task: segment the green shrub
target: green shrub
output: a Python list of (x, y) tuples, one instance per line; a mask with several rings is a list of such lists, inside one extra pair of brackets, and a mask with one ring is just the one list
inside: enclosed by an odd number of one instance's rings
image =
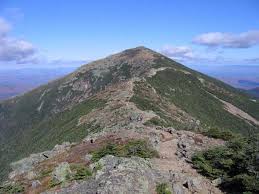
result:
[(230, 141), (224, 146), (217, 147), (203, 152), (197, 153), (193, 156), (192, 160), (194, 165), (200, 173), (212, 179), (221, 177), (223, 181), (220, 187), (224, 190), (230, 193), (239, 193), (246, 192), (259, 193), (259, 181), (258, 177), (259, 173), (258, 157), (259, 153), (259, 134), (255, 134), (247, 138), (241, 137), (237, 137)]
[(157, 117), (155, 117), (151, 119), (144, 123), (145, 125), (150, 126), (154, 125), (155, 126), (170, 127), (170, 125), (163, 120)]
[(214, 128), (210, 128), (209, 130), (203, 133), (205, 135), (209, 137), (220, 139), (226, 140), (227, 141), (234, 138), (234, 134), (231, 131), (223, 129)]
[(24, 187), (20, 184), (18, 184), (14, 183), (16, 184), (11, 184), (0, 186), (0, 193), (7, 194), (13, 194), (22, 193), (24, 191)]
[(52, 171), (52, 169), (45, 169), (41, 171), (39, 177), (38, 175), (38, 179), (40, 179), (46, 177), (50, 175)]
[(74, 165), (70, 168), (72, 168), (72, 171), (74, 171), (74, 175), (73, 173), (72, 178), (74, 180), (82, 180), (92, 176), (92, 173), (90, 169), (83, 165), (77, 164), (78, 165)]
[(157, 157), (158, 155), (158, 153), (153, 149), (151, 149), (151, 145), (147, 145), (149, 144), (145, 141), (141, 140), (132, 140), (134, 141), (129, 141), (122, 149), (122, 156), (127, 157), (133, 156), (137, 156), (143, 158), (148, 158)]
[(57, 180), (52, 178), (49, 182), (48, 186), (49, 184), (49, 188), (52, 188), (56, 186), (61, 184), (61, 182)]
[(92, 160), (94, 162), (98, 161), (98, 160), (107, 155), (112, 155), (120, 157), (127, 157), (136, 156), (144, 158), (148, 158), (157, 157), (158, 155), (157, 151), (156, 151), (153, 149), (151, 147), (146, 141), (142, 140), (132, 140), (123, 145), (119, 145), (111, 143), (109, 143), (105, 146), (102, 148), (98, 150), (93, 152), (92, 155), (93, 155)]
[(103, 166), (101, 165), (103, 164), (97, 163), (95, 167), (95, 169), (96, 171), (101, 170)]
[(82, 169), (78, 169), (76, 173), (73, 177), (75, 180), (79, 180), (84, 179), (91, 176), (92, 174), (90, 170), (86, 168), (80, 168)]
[(156, 186), (156, 190), (157, 194), (171, 194), (171, 192), (169, 186), (165, 183), (161, 183)]
[(118, 148), (115, 144), (111, 143), (108, 144), (102, 148), (98, 150), (93, 152), (92, 154), (93, 158), (92, 156), (92, 161), (95, 162), (102, 158), (103, 157), (107, 155), (118, 155)]

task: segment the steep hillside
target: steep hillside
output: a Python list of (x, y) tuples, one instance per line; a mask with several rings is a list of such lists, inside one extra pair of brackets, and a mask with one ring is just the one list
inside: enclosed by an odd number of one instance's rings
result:
[[(9, 164), (30, 154), (52, 149), (56, 144), (60, 144), (66, 141), (73, 142), (78, 142), (86, 137), (96, 138), (109, 133), (116, 134), (126, 142), (130, 139), (142, 138), (146, 139), (154, 146), (160, 145), (159, 134), (168, 127), (177, 130), (188, 130), (202, 133), (212, 128), (216, 128), (241, 133), (246, 135), (250, 133), (259, 131), (259, 101), (251, 101), (248, 96), (217, 80), (190, 69), (158, 53), (143, 47), (136, 47), (83, 66), (73, 73), (67, 76), (43, 86), (21, 96), (0, 103), (0, 152), (1, 178), (5, 178), (10, 168)], [(39, 157), (41, 158), (31, 163), (37, 164), (49, 158)], [(22, 176), (26, 171), (20, 171), (16, 169), (18, 173), (12, 177)], [(114, 156), (132, 156), (119, 153)], [(177, 146), (177, 142), (171, 142), (173, 146)], [(155, 131), (160, 127), (162, 131)], [(116, 152), (108, 152), (113, 154)], [(168, 168), (162, 165), (163, 168)], [(143, 156), (142, 154), (136, 156)]]
[(255, 97), (259, 98), (259, 87), (251, 89), (250, 89), (246, 91), (247, 93)]

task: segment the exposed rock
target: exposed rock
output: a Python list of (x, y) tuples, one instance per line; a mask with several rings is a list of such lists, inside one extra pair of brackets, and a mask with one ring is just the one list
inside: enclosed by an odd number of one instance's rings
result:
[(11, 168), (14, 170), (9, 174), (9, 178), (11, 179), (13, 179), (17, 176), (22, 174), (27, 173), (28, 180), (29, 179), (33, 179), (35, 176), (33, 172), (33, 169), (35, 165), (47, 159), (49, 159), (57, 155), (70, 149), (71, 145), (73, 145), (68, 142), (64, 142), (64, 143), (60, 145), (56, 145), (51, 151), (47, 151), (40, 153), (35, 154), (31, 154), (28, 158), (25, 158), (16, 162), (12, 163), (11, 164)]
[(65, 182), (65, 179), (66, 181), (68, 175), (71, 174), (70, 165), (66, 162), (62, 162), (64, 163), (59, 164), (55, 169), (52, 174), (52, 177), (55, 181), (60, 182)]
[(212, 179), (212, 184), (215, 186), (217, 186), (221, 184), (223, 180), (221, 179), (223, 178), (218, 178), (213, 180)]
[(30, 180), (34, 179), (37, 175), (34, 171), (30, 171), (26, 174), (26, 178), (29, 180)]
[(174, 183), (172, 186), (173, 190), (173, 194), (185, 194), (185, 192), (182, 185), (178, 183)]
[(91, 161), (92, 157), (92, 155), (90, 154), (86, 154), (84, 158), (86, 162), (87, 161)]
[(183, 131), (179, 131), (177, 135), (178, 135), (179, 139), (177, 144), (178, 148), (178, 150), (176, 154), (181, 158), (185, 158), (188, 161), (190, 161), (192, 156), (195, 152), (200, 151), (206, 149), (214, 145), (223, 145), (224, 143), (224, 141), (219, 139), (215, 139), (204, 136), (200, 134), (198, 134), (191, 132)]
[(152, 193), (155, 187), (156, 180), (164, 180), (161, 174), (151, 168), (151, 163), (147, 160), (138, 157), (126, 158), (119, 158), (114, 156), (108, 155), (101, 159), (98, 163), (100, 163), (103, 167), (101, 170), (97, 171), (95, 178), (72, 186), (68, 188), (64, 188), (58, 191), (52, 191), (44, 193), (46, 194), (51, 194), (58, 193), (62, 194), (69, 193), (80, 193), (94, 194), (92, 193), (105, 194), (115, 194), (119, 193), (128, 194), (136, 193), (147, 194)]
[(42, 185), (40, 181), (39, 180), (35, 180), (33, 181), (32, 182), (31, 186), (34, 190), (35, 189), (40, 185)]
[(195, 178), (188, 179), (185, 184), (186, 184), (186, 185), (189, 190), (189, 191), (194, 192), (198, 192), (198, 193), (203, 189), (201, 184), (201, 180), (200, 179), (195, 177)]

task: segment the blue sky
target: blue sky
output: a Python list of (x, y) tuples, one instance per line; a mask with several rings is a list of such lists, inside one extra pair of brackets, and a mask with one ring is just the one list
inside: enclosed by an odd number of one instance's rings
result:
[(125, 49), (142, 45), (163, 53), (168, 56), (187, 64), (208, 65), (228, 64), (233, 65), (259, 65), (259, 0), (197, 0), (193, 1), (155, 0), (102, 0), (75, 0), (71, 1), (57, 0), (46, 0), (42, 1), (28, 0), (0, 0), (0, 67), (13, 66), (75, 65), (85, 61), (97, 59)]

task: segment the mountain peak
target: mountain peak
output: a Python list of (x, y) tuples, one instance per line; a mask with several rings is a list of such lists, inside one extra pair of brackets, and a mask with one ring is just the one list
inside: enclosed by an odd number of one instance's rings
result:
[(161, 55), (156, 52), (146, 47), (142, 46), (138, 46), (138, 47), (127, 49), (117, 54), (129, 55), (129, 57), (133, 57), (144, 56), (142, 57), (146, 56), (145, 57), (157, 55)]
[[(150, 70), (155, 62), (155, 61), (164, 56), (150, 49), (143, 46), (133, 48), (127, 49), (121, 52), (111, 55), (99, 60), (94, 61), (79, 68), (77, 72), (81, 74), (87, 72), (92, 71), (97, 75), (104, 74), (112, 69), (115, 71), (116, 68), (120, 73), (124, 74), (125, 73), (129, 75), (131, 77), (138, 76)], [(119, 70), (120, 68), (122, 71)]]
[(140, 46), (138, 47), (127, 49), (123, 51), (113, 55), (107, 57), (107, 58), (111, 57), (113, 59), (118, 58), (122, 58), (124, 60), (131, 60), (135, 59), (140, 60), (153, 60), (155, 57), (160, 56), (162, 55), (150, 49), (143, 46)]

